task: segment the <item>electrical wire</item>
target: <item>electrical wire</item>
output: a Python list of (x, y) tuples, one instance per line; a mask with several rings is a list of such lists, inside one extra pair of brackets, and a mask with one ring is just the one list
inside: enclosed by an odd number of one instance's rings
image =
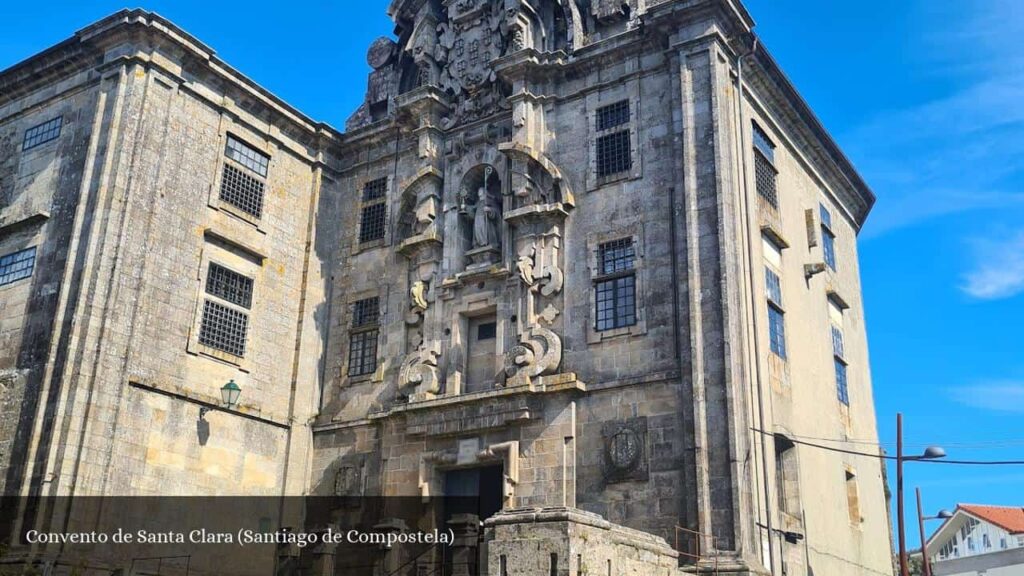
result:
[[(1024, 460), (983, 461), (973, 460), (955, 460), (932, 458), (928, 459), (917, 457), (904, 457), (903, 461), (910, 461), (935, 464), (960, 465), (1024, 465)], [(839, 453), (886, 460), (897, 460), (896, 456), (889, 456), (882, 453), (875, 454), (840, 448), (805, 441), (793, 436), (784, 435), (793, 443)], [(751, 427), (752, 431), (762, 434), (774, 436), (776, 434)], [(829, 441), (843, 442), (843, 440), (833, 439)]]

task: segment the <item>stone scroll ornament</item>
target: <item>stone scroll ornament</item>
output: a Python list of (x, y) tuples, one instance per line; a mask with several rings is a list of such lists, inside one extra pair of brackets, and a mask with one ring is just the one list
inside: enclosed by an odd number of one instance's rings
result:
[(440, 356), (440, 346), (437, 342), (427, 345), (423, 345), (416, 351), (408, 355), (402, 363), (399, 373), (399, 388), (402, 393), (410, 397), (429, 398), (437, 394), (440, 390), (440, 382), (438, 366), (438, 360)]
[(562, 344), (559, 336), (552, 331), (541, 326), (534, 325), (522, 337), (520, 343), (515, 346), (506, 354), (505, 363), (506, 386), (528, 385), (534, 377), (555, 373), (560, 365), (562, 352)]

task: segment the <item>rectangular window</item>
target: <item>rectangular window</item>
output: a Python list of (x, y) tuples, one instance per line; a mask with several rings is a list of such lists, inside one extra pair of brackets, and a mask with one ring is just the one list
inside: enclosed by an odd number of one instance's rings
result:
[(206, 292), (211, 295), (216, 296), (233, 304), (249, 309), (252, 301), (253, 279), (244, 276), (217, 264), (211, 262), (207, 279)]
[(630, 104), (628, 100), (624, 100), (599, 108), (596, 115), (596, 171), (599, 178), (610, 176), (629, 171), (632, 167), (631, 141), (630, 126), (631, 119)]
[(755, 187), (759, 195), (773, 207), (778, 209), (777, 176), (777, 171), (774, 165), (774, 154), (775, 146), (767, 136), (755, 123), (753, 126)]
[(598, 249), (598, 261), (599, 275), (595, 283), (596, 321), (596, 330), (601, 331), (636, 325), (637, 319), (636, 306), (635, 247), (631, 237), (601, 244)]
[(630, 170), (632, 166), (630, 143), (630, 136), (627, 130), (598, 137), (597, 142), (597, 177), (605, 177)]
[(387, 215), (386, 200), (387, 178), (383, 178), (365, 182), (362, 195), (363, 204), (361, 210), (359, 241), (361, 244), (384, 239), (386, 230), (386, 219)]
[(60, 136), (62, 125), (62, 115), (30, 128), (25, 131), (23, 142), (23, 151), (33, 148), (56, 139)]
[(263, 177), (267, 177), (269, 162), (269, 157), (263, 153), (238, 140), (232, 136), (228, 134), (225, 155), (250, 170)]
[(603, 131), (629, 123), (630, 119), (630, 108), (628, 99), (619, 102), (599, 108), (597, 111), (597, 121), (596, 130)]
[(379, 297), (372, 297), (357, 301), (353, 304), (352, 311), (349, 350), (348, 376), (360, 376), (371, 374), (376, 370), (377, 362), (377, 345), (379, 333), (380, 311)]
[(199, 343), (242, 358), (245, 354), (247, 339), (248, 315), (246, 311), (251, 308), (253, 293), (253, 279), (211, 262), (208, 269), (205, 291), (209, 297), (204, 302), (199, 335)]
[(205, 300), (204, 305), (199, 340), (201, 344), (223, 351), (235, 356), (241, 357), (245, 355), (248, 318), (247, 314), (223, 305), (212, 300)]
[(349, 376), (359, 376), (371, 374), (376, 370), (378, 330), (369, 330), (367, 331), (352, 333), (350, 340), (349, 361)]
[(787, 357), (784, 316), (781, 283), (779, 276), (769, 268), (765, 267), (766, 293), (768, 304), (769, 336), (770, 350), (780, 358), (785, 360)]
[(0, 257), (0, 287), (31, 276), (34, 269), (36, 250), (35, 246), (27, 249), (16, 252)]
[(834, 325), (831, 328), (831, 335), (833, 352), (837, 394), (838, 400), (848, 407), (850, 403), (848, 387), (847, 364), (845, 360), (845, 350), (843, 332), (838, 326)]
[(833, 232), (831, 214), (824, 205), (820, 205), (821, 225), (822, 236), (823, 256), (826, 264), (834, 271), (837, 269), (835, 247), (835, 233)]
[(485, 323), (478, 324), (477, 337), (478, 341), (492, 340), (496, 338), (496, 322), (489, 322)]

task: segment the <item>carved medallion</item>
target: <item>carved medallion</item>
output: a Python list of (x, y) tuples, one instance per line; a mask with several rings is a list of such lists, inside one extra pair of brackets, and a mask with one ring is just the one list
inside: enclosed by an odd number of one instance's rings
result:
[(627, 420), (616, 422), (606, 422), (602, 427), (602, 435), (604, 439), (605, 457), (604, 475), (606, 483), (613, 483), (631, 481), (644, 481), (648, 479), (647, 438), (647, 417), (638, 417)]

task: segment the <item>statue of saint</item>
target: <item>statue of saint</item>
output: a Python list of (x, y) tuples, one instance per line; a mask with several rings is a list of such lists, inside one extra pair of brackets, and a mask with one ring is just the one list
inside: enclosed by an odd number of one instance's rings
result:
[(483, 182), (477, 192), (477, 199), (475, 205), (464, 208), (465, 212), (471, 216), (473, 224), (473, 248), (498, 248), (500, 244), (499, 232), (500, 208), (497, 204), (499, 200), (489, 193), (488, 185), (493, 173), (493, 168), (489, 166), (485, 168)]

